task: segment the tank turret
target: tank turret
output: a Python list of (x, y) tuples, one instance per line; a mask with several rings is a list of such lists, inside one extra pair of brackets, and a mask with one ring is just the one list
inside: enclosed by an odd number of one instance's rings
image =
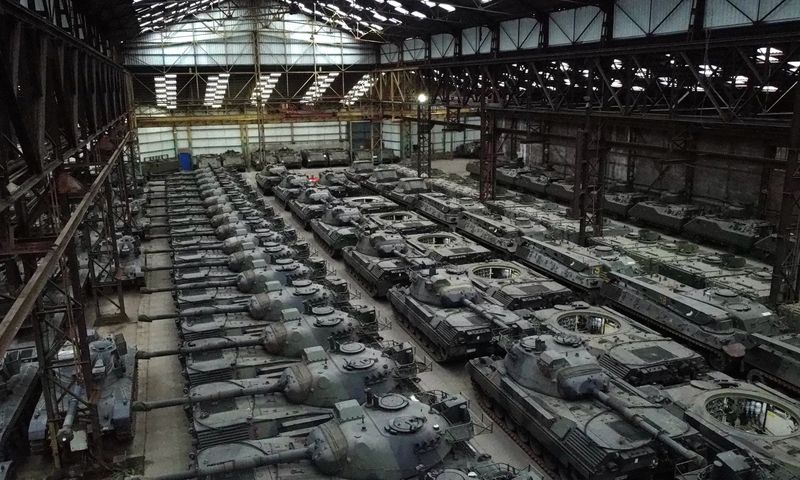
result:
[(354, 160), (344, 173), (349, 180), (359, 183), (367, 179), (371, 175), (375, 168), (372, 159), (366, 159), (364, 160)]
[(539, 274), (517, 262), (493, 261), (468, 264), (463, 266), (473, 284), (481, 290), (484, 295), (491, 297), (510, 310), (545, 308), (571, 301), (574, 295), (569, 289), (545, 276)]
[(309, 222), (313, 219), (321, 217), (333, 204), (337, 202), (336, 197), (326, 187), (309, 187), (304, 190), (295, 198), (289, 201), (289, 207), (293, 215), (307, 231), (309, 228)]
[(322, 216), (318, 219), (311, 220), (310, 224), (315, 237), (323, 245), (333, 258), (338, 258), (341, 254), (341, 248), (348, 246), (353, 246), (358, 242), (359, 225), (362, 220), (361, 212), (357, 208), (349, 207), (342, 205), (337, 205), (332, 208), (328, 208)]
[(373, 213), (365, 215), (366, 221), (376, 226), (376, 228), (392, 230), (401, 235), (405, 235), (432, 232), (439, 230), (439, 226), (435, 223), (426, 219), (415, 212), (404, 210), (379, 213)]
[(361, 187), (355, 182), (349, 179), (344, 172), (335, 170), (326, 170), (319, 173), (319, 180), (317, 184), (325, 187), (335, 196), (341, 198), (341, 197), (354, 196), (361, 194)]
[(482, 295), (462, 269), (452, 268), (440, 271), (434, 268), (412, 273), (410, 286), (394, 286), (387, 295), (392, 305), (399, 315), (404, 326), (425, 336), (431, 343), (429, 350), (432, 356), (439, 361), (445, 361), (493, 352), (495, 347), (492, 341), (494, 334), (500, 331), (513, 332), (517, 335), (531, 330), (531, 325), (516, 314), (504, 308), (497, 302)]
[(564, 471), (585, 478), (614, 479), (620, 476), (645, 477), (659, 471), (671, 473), (676, 464), (689, 461), (701, 466), (705, 464), (705, 459), (691, 448), (699, 444), (699, 433), (686, 423), (647, 399), (638, 390), (623, 382), (610, 378), (590, 352), (582, 346), (564, 342), (550, 334), (521, 338), (512, 344), (503, 360), (486, 357), (470, 360), (468, 367), (469, 373), (479, 391), (509, 414), (530, 437), (541, 444), (556, 460)]
[(361, 183), (366, 188), (377, 193), (385, 193), (394, 188), (400, 179), (399, 178), (395, 169), (383, 167), (379, 167), (374, 169), (370, 176)]
[(282, 177), (288, 173), (286, 165), (279, 164), (277, 165), (267, 165), (261, 171), (256, 174), (256, 182), (261, 191), (266, 195), (273, 195), (273, 188), (280, 183)]
[(394, 188), (388, 191), (388, 196), (395, 202), (408, 208), (415, 208), (420, 194), (429, 192), (429, 188), (423, 178), (416, 177), (400, 178)]
[(487, 260), (494, 255), (490, 250), (474, 242), (455, 232), (434, 232), (430, 233), (404, 235), (408, 244), (418, 250), (431, 259), (441, 263), (450, 264), (463, 264)]
[(279, 184), (273, 187), (273, 192), (277, 200), (284, 205), (285, 208), (288, 209), (288, 202), (299, 195), (303, 189), (309, 185), (308, 179), (305, 175), (295, 174), (288, 174), (283, 176)]
[(362, 214), (388, 212), (396, 210), (400, 208), (399, 205), (381, 196), (361, 196), (342, 199), (343, 204), (348, 207), (357, 208)]

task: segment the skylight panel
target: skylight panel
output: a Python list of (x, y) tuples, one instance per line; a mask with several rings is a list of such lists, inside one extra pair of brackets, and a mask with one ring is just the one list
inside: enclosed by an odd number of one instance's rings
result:
[(300, 103), (308, 103), (312, 104), (317, 102), (322, 97), (324, 93), (339, 75), (339, 72), (330, 72), (328, 73), (323, 73), (317, 74), (314, 84), (307, 90), (305, 95), (300, 101)]
[(204, 105), (214, 108), (221, 108), (224, 97), (227, 90), (230, 74), (228, 73), (220, 73), (222, 74), (210, 76), (207, 83), (205, 92)]
[(340, 102), (346, 106), (350, 106), (354, 104), (370, 90), (374, 84), (375, 81), (370, 74), (365, 74), (351, 89), (347, 94)]
[(177, 82), (175, 74), (168, 74), (161, 76), (156, 76), (155, 80), (156, 102), (157, 106), (169, 109), (173, 109), (177, 108)]
[(276, 73), (261, 74), (251, 94), (251, 103), (256, 106), (260, 103), (266, 103), (269, 99), (275, 88), (282, 74), (279, 72), (274, 72)]

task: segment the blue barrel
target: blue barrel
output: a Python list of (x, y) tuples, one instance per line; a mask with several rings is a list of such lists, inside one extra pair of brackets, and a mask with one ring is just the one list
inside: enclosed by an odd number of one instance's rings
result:
[(181, 170), (187, 171), (192, 170), (192, 161), (190, 152), (179, 152), (179, 165)]

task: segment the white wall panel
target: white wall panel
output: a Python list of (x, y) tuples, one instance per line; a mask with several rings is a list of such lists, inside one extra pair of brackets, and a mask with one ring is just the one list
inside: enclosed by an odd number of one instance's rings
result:
[(400, 61), (400, 54), (401, 56), (400, 48), (394, 44), (389, 43), (387, 44), (382, 44), (380, 48), (380, 64), (387, 64), (396, 63)]
[(688, 30), (691, 18), (692, 0), (617, 0), (615, 4), (613, 33), (615, 38), (630, 38), (684, 32)]
[(386, 148), (392, 149), (395, 154), (399, 156), (401, 153), (401, 129), (399, 121), (384, 120), (382, 124), (382, 133), (383, 147)]
[(738, 26), (747, 26), (757, 22), (769, 23), (796, 20), (800, 19), (800, 0), (707, 0), (705, 22), (706, 28), (722, 28)]
[(489, 28), (481, 26), (477, 27), (472, 27), (462, 30), (462, 55), (467, 55), (489, 53), (491, 46), (491, 32)]
[(431, 36), (431, 58), (435, 59), (453, 57), (455, 52), (455, 37), (452, 35), (444, 33), (446, 34), (436, 34)]
[(521, 18), (502, 22), (499, 26), (499, 51), (511, 51), (536, 48), (538, 45), (540, 30), (540, 25), (534, 18)]
[(403, 61), (407, 62), (412, 61), (420, 61), (425, 59), (426, 48), (426, 44), (424, 40), (420, 38), (408, 38), (403, 41)]
[(596, 42), (600, 40), (602, 25), (604, 14), (600, 8), (592, 6), (588, 6), (562, 11), (552, 12), (549, 17), (549, 45), (554, 46)]

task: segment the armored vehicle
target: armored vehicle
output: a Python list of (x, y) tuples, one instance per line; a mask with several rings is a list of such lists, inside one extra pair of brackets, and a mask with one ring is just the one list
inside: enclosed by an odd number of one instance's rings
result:
[(719, 216), (699, 215), (689, 220), (683, 227), (683, 233), (711, 243), (734, 248), (741, 252), (748, 252), (760, 240), (768, 236), (772, 233), (774, 226), (768, 222), (756, 219), (745, 219), (727, 218)]
[[(738, 366), (751, 342), (752, 333), (769, 337), (781, 334), (782, 326), (775, 314), (760, 303), (754, 302), (727, 289), (719, 288), (695, 289), (658, 275), (633, 276), (611, 271), (608, 282), (603, 286), (603, 296), (619, 308), (643, 322), (689, 344), (705, 353), (713, 367), (722, 370), (730, 366)], [(764, 368), (775, 368), (779, 365), (763, 365)]]
[(608, 272), (615, 271), (633, 273), (638, 273), (636, 262), (630, 258), (616, 252), (608, 246), (582, 247), (569, 241), (563, 241), (545, 238), (539, 239), (528, 237), (522, 237), (519, 247), (516, 252), (515, 257), (523, 263), (557, 280), (591, 294), (596, 294), (605, 282)]
[(370, 159), (368, 160), (354, 160), (348, 168), (344, 172), (345, 176), (350, 180), (359, 183), (367, 179), (371, 175), (375, 168), (373, 161)]
[(352, 208), (357, 208), (362, 214), (388, 212), (394, 211), (400, 208), (397, 204), (381, 196), (360, 196), (358, 197), (351, 197), (343, 199), (344, 206), (345, 205)]
[[(134, 433), (131, 406), (133, 398), (136, 374), (135, 349), (128, 349), (123, 334), (117, 334), (112, 338), (100, 338), (95, 332), (90, 332), (89, 356), (93, 384), (99, 393), (96, 402), (101, 430), (101, 434), (112, 434), (119, 440), (125, 441), (130, 439)], [(73, 345), (68, 342), (58, 352), (58, 358), (65, 366), (59, 367), (56, 374), (58, 380), (70, 394), (61, 396), (57, 406), (64, 416), (64, 420), (57, 434), (57, 440), (63, 444), (67, 444), (73, 439), (79, 400), (85, 401), (87, 394), (75, 381), (78, 371), (80, 360)], [(32, 453), (42, 453), (48, 449), (48, 420), (44, 397), (40, 397), (28, 428), (28, 439)]]
[(546, 228), (528, 219), (519, 217), (514, 219), (498, 215), (483, 215), (470, 212), (461, 212), (456, 227), (457, 231), (491, 248), (512, 254), (516, 252), (524, 235), (541, 236), (546, 232)]
[(564, 180), (552, 181), (548, 183), (545, 189), (546, 195), (559, 201), (564, 202), (572, 202), (574, 197), (574, 180), (570, 179), (566, 179)]
[[(464, 462), (461, 455), (453, 455), (455, 448), (473, 436), (473, 427), (466, 400), (459, 396), (444, 394), (430, 404), (394, 393), (380, 396), (369, 393), (363, 406), (353, 399), (335, 404), (333, 420), (312, 429), (301, 447), (296, 438), (285, 437), (237, 442), (213, 447), (199, 451), (196, 457), (196, 466), (180, 478), (206, 478), (218, 480), (229, 477), (238, 471), (247, 471), (248, 477), (261, 480), (271, 478), (317, 480), (327, 479), (354, 480), (402, 480), (415, 477), (436, 467), (461, 467)], [(163, 480), (157, 476), (151, 480)], [(164, 480), (175, 476), (164, 476)]]
[(308, 178), (304, 175), (296, 174), (288, 174), (283, 176), (279, 184), (273, 188), (273, 192), (277, 200), (288, 210), (288, 202), (298, 196), (303, 190), (309, 186)]
[(302, 165), (302, 157), (300, 153), (292, 149), (288, 148), (282, 148), (276, 151), (275, 155), (277, 162), (284, 165), (288, 168), (300, 168)]
[(590, 306), (582, 301), (569, 304), (557, 305), (553, 308), (534, 311), (534, 317), (548, 330), (564, 342), (584, 345), (597, 359), (600, 365), (610, 374), (635, 386), (654, 384), (671, 385), (687, 382), (695, 379), (708, 370), (707, 364), (701, 355), (668, 338), (662, 336), (627, 317), (606, 307)]
[(117, 278), (122, 280), (125, 283), (130, 283), (134, 285), (142, 285), (144, 282), (144, 274), (142, 270), (141, 259), (141, 251), (138, 238), (131, 235), (122, 235), (117, 240), (117, 244), (119, 264), (117, 271)]
[(362, 185), (366, 188), (377, 193), (386, 193), (393, 189), (397, 185), (399, 178), (395, 169), (394, 168), (378, 167), (371, 174), (367, 179), (362, 181)]
[(496, 300), (506, 308), (513, 310), (543, 308), (571, 301), (574, 295), (569, 289), (545, 276), (539, 274), (519, 263), (499, 260), (488, 261), (463, 265), (464, 270), (477, 288), (481, 290), (483, 294)]
[(554, 171), (532, 171), (530, 172), (520, 172), (516, 177), (515, 184), (520, 190), (542, 196), (546, 194), (549, 185), (553, 182), (564, 180), (564, 176)]
[(447, 225), (450, 229), (455, 230), (459, 215), (463, 211), (468, 211), (479, 214), (487, 214), (488, 212), (484, 205), (470, 198), (452, 198), (444, 194), (436, 192), (420, 194), (415, 207), (417, 211), (437, 222)]
[(344, 172), (337, 170), (326, 170), (319, 173), (319, 180), (317, 184), (319, 186), (326, 187), (335, 197), (348, 197), (360, 195), (363, 192), (361, 186), (357, 183), (348, 179)]
[(429, 189), (424, 179), (417, 177), (400, 178), (393, 189), (388, 191), (387, 195), (394, 201), (399, 204), (412, 209), (416, 207), (418, 196), (424, 193), (428, 193)]
[(353, 149), (350, 153), (351, 164), (354, 162), (363, 161), (367, 161), (375, 163), (373, 155), (370, 150), (360, 149)]
[(408, 391), (417, 370), (412, 348), (409, 344), (393, 346), (384, 351), (368, 347), (360, 343), (333, 343), (331, 351), (326, 352), (320, 345), (303, 349), (301, 362), (287, 367), (278, 379), (263, 377), (211, 383), (193, 387), (185, 397), (149, 402), (137, 402), (134, 408), (138, 410), (149, 410), (180, 405), (193, 405), (193, 433), (200, 449), (229, 442), (273, 437), (278, 435), (291, 436), (303, 436), (309, 429), (332, 419), (331, 409), (337, 402), (354, 399), (360, 403), (366, 402), (368, 394), (382, 395), (399, 391)]
[[(682, 283), (697, 288), (705, 288), (715, 283), (725, 283), (725, 279), (733, 277), (746, 277), (752, 273), (765, 272), (761, 279), (763, 284), (761, 288), (769, 290), (769, 282), (771, 278), (771, 270), (767, 265), (730, 254), (720, 254), (718, 255), (705, 255), (691, 256), (670, 262), (665, 262), (660, 265), (658, 271), (663, 274)], [(754, 276), (748, 287), (754, 288), (759, 276)]]
[(497, 167), (495, 170), (495, 179), (498, 184), (509, 186), (515, 186), (517, 175), (523, 171), (521, 170), (510, 167)]
[(405, 235), (406, 242), (411, 246), (436, 262), (454, 265), (482, 261), (492, 257), (492, 252), (486, 248), (472, 241), (457, 233), (451, 232), (435, 232), (429, 233)]
[(290, 210), (294, 216), (306, 230), (310, 230), (310, 220), (321, 217), (336, 201), (336, 197), (327, 188), (321, 187), (308, 187), (301, 192), (298, 196), (288, 202)]
[(302, 165), (305, 169), (306, 168), (317, 166), (330, 166), (329, 159), (325, 151), (321, 149), (310, 149), (301, 151)]
[(363, 216), (367, 222), (379, 229), (391, 229), (402, 235), (433, 232), (439, 230), (439, 226), (435, 223), (426, 219), (413, 211), (401, 210), (392, 212), (378, 213), (373, 213)]
[(488, 354), (495, 352), (494, 335), (500, 331), (512, 331), (519, 335), (531, 333), (532, 325), (494, 300), (481, 294), (464, 270), (455, 267), (444, 270), (432, 268), (412, 273), (410, 286), (397, 285), (390, 289), (387, 296), (398, 315), (401, 324), (424, 339), (424, 345), (434, 359), (440, 362)]
[(333, 258), (340, 258), (342, 247), (353, 246), (357, 243), (360, 229), (359, 225), (362, 220), (361, 212), (358, 209), (341, 205), (337, 205), (327, 209), (322, 217), (318, 219), (311, 220), (310, 225), (315, 237)]
[(632, 207), (637, 204), (648, 199), (646, 194), (635, 192), (614, 192), (605, 194), (604, 197), (603, 207), (604, 211), (621, 218), (627, 218)]
[(328, 160), (328, 166), (342, 166), (349, 165), (351, 161), (349, 153), (343, 149), (328, 149), (326, 153)]
[(348, 269), (361, 284), (364, 289), (373, 297), (384, 297), (386, 293), (393, 285), (402, 284), (408, 282), (408, 270), (427, 268), (435, 263), (431, 260), (423, 257), (421, 253), (410, 247), (401, 236), (393, 232), (379, 230), (362, 234), (355, 246), (342, 248), (342, 256)]
[[(666, 387), (642, 387), (642, 391), (652, 397), (653, 401), (664, 403), (677, 415), (702, 432), (705, 440), (721, 458), (735, 459), (722, 453), (731, 451), (746, 452), (749, 462), (739, 463), (734, 471), (720, 477), (699, 477), (726, 479), (780, 479), (797, 478), (800, 474), (800, 459), (797, 454), (800, 444), (800, 405), (796, 400), (763, 386), (737, 381), (719, 372), (710, 372), (702, 380)], [(754, 470), (760, 474), (752, 476), (747, 474)], [(752, 469), (754, 461), (758, 469)]]
[(487, 404), (493, 406), (499, 417), (505, 416), (534, 444), (546, 451), (566, 477), (589, 479), (647, 478), (659, 474), (669, 479), (676, 464), (690, 461), (699, 466), (706, 465), (703, 457), (690, 448), (700, 445), (701, 437), (694, 428), (651, 401), (635, 388), (621, 380), (609, 377), (592, 354), (584, 347), (564, 342), (558, 336), (541, 335), (523, 338), (513, 343), (504, 359), (485, 357), (469, 360), (468, 370), (476, 389), (483, 395)]
[(629, 209), (629, 217), (647, 224), (657, 226), (672, 231), (679, 232), (689, 220), (701, 212), (701, 208), (695, 205), (687, 204), (670, 204), (657, 201), (644, 201), (638, 203)]
[(264, 169), (256, 174), (256, 182), (262, 192), (266, 195), (273, 195), (273, 187), (279, 184), (283, 176), (287, 174), (287, 166), (279, 164), (277, 165), (268, 165), (263, 168)]

